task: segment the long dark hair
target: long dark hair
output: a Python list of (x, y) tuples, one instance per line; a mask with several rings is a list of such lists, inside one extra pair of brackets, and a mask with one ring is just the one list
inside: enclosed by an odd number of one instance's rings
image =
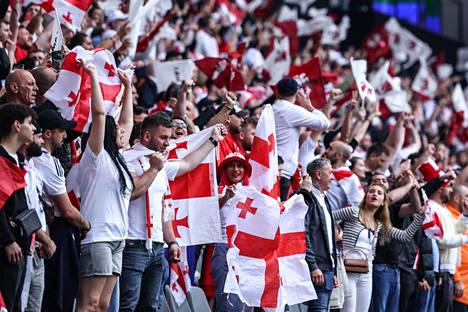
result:
[[(110, 115), (106, 115), (105, 122), (105, 132), (103, 146), (105, 151), (108, 153), (117, 169), (119, 174), (119, 180), (121, 192), (124, 193), (128, 189), (130, 192), (134, 186), (134, 182), (123, 157), (120, 152), (116, 142), (117, 134), (117, 125), (114, 118)], [(89, 132), (84, 135), (82, 140), (83, 153), (86, 147), (89, 135)], [(125, 174), (127, 174), (131, 181), (131, 187), (127, 185)], [(89, 130), (91, 130), (92, 125), (91, 123)]]

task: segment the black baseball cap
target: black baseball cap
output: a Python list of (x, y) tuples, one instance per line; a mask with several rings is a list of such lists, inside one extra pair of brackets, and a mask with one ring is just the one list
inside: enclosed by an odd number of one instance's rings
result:
[(47, 109), (39, 113), (38, 119), (40, 126), (43, 130), (59, 129), (72, 130), (76, 125), (76, 121), (69, 121), (63, 118), (59, 112), (51, 109)]

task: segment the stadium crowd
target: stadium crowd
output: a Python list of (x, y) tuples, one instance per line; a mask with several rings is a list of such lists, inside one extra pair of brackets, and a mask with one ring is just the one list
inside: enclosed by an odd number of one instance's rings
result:
[[(132, 1), (86, 1), (57, 0), (3, 1), (0, 8), (0, 294), (7, 311), (159, 311), (171, 263), (182, 261), (182, 247), (178, 244), (179, 232), (173, 227), (174, 212), (169, 204), (170, 182), (194, 170), (210, 152), (215, 151), (221, 228), (221, 241), (187, 248), (192, 283), (201, 286), (213, 311), (250, 311), (239, 296), (223, 292), (228, 271), (226, 256), (229, 246), (226, 225), (227, 204), (241, 185), (246, 186), (252, 173), (249, 156), (255, 143), (255, 131), (264, 106), (272, 103), (279, 168), (278, 172), (280, 200), (285, 201), (295, 193), (303, 196), (308, 210), (304, 221), (306, 242), (305, 260), (318, 298), (304, 303), (309, 311), (466, 311), (468, 305), (468, 108), (461, 112), (455, 104), (455, 86), (467, 87), (466, 75), (452, 70), (446, 74), (448, 64), (441, 64), (434, 58), (427, 59), (436, 74), (436, 90), (429, 96), (413, 90), (418, 70), (425, 65), (420, 59), (409, 66), (388, 49), (370, 60), (370, 50), (363, 46), (344, 45), (340, 41), (326, 43), (323, 30), (296, 36), (295, 48), (290, 37), (288, 55), (282, 55), (273, 62), (280, 65), (284, 58), (296, 69), (318, 59), (322, 76), (305, 87), (297, 77), (280, 77), (273, 83), (268, 57), (277, 42), (292, 34), (280, 31), (276, 22), (284, 9), (296, 9), (302, 18), (308, 14), (287, 1), (261, 1), (256, 9), (248, 6), (258, 1), (161, 1), (142, 17), (137, 44), (133, 40)], [(61, 72), (72, 67), (89, 77), (89, 113), (85, 116), (93, 121), (78, 132), (76, 127), (84, 121), (73, 120), (45, 93), (61, 78)], [(409, 108), (396, 111), (380, 97), (373, 101), (359, 92), (351, 62), (353, 59), (368, 59), (367, 77), (375, 77), (387, 60), (391, 61), (387, 71), (405, 96), (401, 99)], [(109, 50), (117, 67), (134, 71), (109, 69), (109, 76), (118, 77), (124, 89), (118, 96), (119, 113), (112, 115), (106, 111), (106, 97), (97, 65), (77, 58), (71, 66), (64, 59), (80, 46), (85, 50)], [(178, 83), (171, 81), (162, 87), (161, 78), (172, 74), (157, 66), (172, 61), (223, 58), (235, 67), (221, 83), (199, 65), (191, 67), (189, 77)], [(62, 22), (63, 45), (58, 50), (51, 39), (56, 38), (55, 17), (46, 6), (63, 1), (85, 9), (80, 28)], [(167, 161), (167, 149), (173, 141), (210, 128), (210, 135), (195, 149), (178, 161)], [(235, 88), (231, 78), (238, 74), (242, 80), (242, 88)], [(200, 276), (194, 277), (196, 263), (202, 262)], [(345, 16), (334, 16), (336, 23)]]

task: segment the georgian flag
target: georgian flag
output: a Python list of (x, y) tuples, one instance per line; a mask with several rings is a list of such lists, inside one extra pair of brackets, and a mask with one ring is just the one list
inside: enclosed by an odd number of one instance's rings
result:
[(421, 189), (425, 208), (425, 212), (424, 219), (422, 226), (427, 237), (431, 239), (442, 239), (444, 234), (442, 224), (436, 212), (432, 209), (429, 201), (427, 195), (423, 189)]
[(179, 306), (184, 303), (191, 289), (191, 282), (189, 274), (189, 268), (186, 251), (186, 247), (181, 247), (181, 260), (177, 263), (170, 263), (170, 279), (169, 286), (173, 297), (176, 302)]
[(328, 27), (323, 30), (321, 40), (321, 45), (334, 45), (338, 44), (346, 39), (348, 30), (350, 26), (350, 17), (346, 15), (342, 17), (339, 25), (334, 24), (330, 24)]
[(464, 128), (468, 128), (468, 103), (465, 98), (462, 87), (461, 86), (459, 82), (454, 88), (453, 90), (452, 97), (453, 106), (456, 113), (463, 114), (463, 126)]
[(394, 58), (402, 62), (406, 62), (404, 67), (408, 68), (420, 59), (427, 60), (431, 56), (432, 52), (431, 48), (408, 30), (400, 26), (396, 19), (392, 17), (385, 23), (385, 28), (389, 35), (389, 45), (392, 50)]
[[(178, 242), (182, 246), (197, 245), (210, 243), (221, 242), (221, 224), (219, 212), (218, 195), (216, 169), (215, 149), (213, 149), (197, 167), (190, 172), (178, 177), (168, 176), (172, 199), (173, 219), (172, 223), (174, 233)], [(183, 158), (201, 146), (212, 134), (213, 129), (212, 127), (194, 134), (172, 141), (166, 152), (165, 156), (168, 162), (176, 161)]]
[(344, 166), (333, 170), (334, 177), (345, 193), (349, 204), (354, 205), (352, 206), (357, 206), (361, 203), (364, 198), (365, 194), (362, 186), (358, 177), (346, 166)]
[(313, 106), (319, 109), (325, 106), (326, 102), (326, 97), (324, 85), (324, 81), (321, 70), (319, 57), (314, 57), (308, 62), (300, 66), (291, 66), (289, 76), (295, 79), (301, 87), (309, 97)]
[(82, 21), (89, 8), (93, 2), (93, 0), (54, 0), (53, 5), (60, 19), (61, 24), (66, 26), (75, 32), (80, 30)]
[(101, 90), (104, 102), (104, 109), (107, 114), (117, 117), (121, 108), (117, 98), (122, 88), (121, 82), (118, 76), (114, 57), (108, 50), (100, 49), (96, 49), (92, 51), (87, 51), (82, 46), (77, 46), (65, 57), (57, 80), (51, 88), (45, 93), (45, 97), (58, 107), (63, 117), (68, 120), (74, 120), (77, 124), (74, 130), (86, 133), (92, 120), (90, 103), (91, 99), (91, 81), (88, 75), (78, 62), (79, 58), (86, 64), (90, 62), (94, 64), (97, 70), (99, 78)]
[(437, 81), (435, 77), (430, 68), (424, 60), (420, 60), (420, 67), (415, 77), (411, 86), (412, 90), (425, 99), (432, 99), (435, 95), (437, 91)]
[(273, 109), (269, 103), (264, 108), (257, 124), (253, 141), (249, 162), (252, 167), (252, 173), (249, 182), (249, 184), (259, 190), (263, 193), (275, 199), (279, 199), (278, 157), (277, 150), (275, 124)]
[(285, 36), (281, 38), (273, 38), (273, 49), (268, 55), (265, 60), (265, 67), (268, 72), (270, 77), (269, 84), (274, 85), (280, 80), (284, 77), (288, 75), (290, 69), (291, 63), (291, 59), (289, 45), (289, 37)]
[(351, 65), (352, 73), (356, 83), (358, 92), (360, 96), (363, 101), (367, 98), (369, 101), (374, 102), (377, 100), (377, 97), (374, 89), (371, 84), (367, 80), (366, 76), (367, 70), (367, 60), (357, 60), (351, 59)]
[(240, 72), (233, 63), (232, 59), (228, 59), (209, 57), (207, 57), (202, 59), (195, 61), (196, 66), (209, 78), (210, 78), (217, 87), (220, 88), (226, 87), (227, 90), (232, 91), (239, 91), (245, 89), (245, 85), (244, 80)]
[(382, 57), (386, 59), (390, 58), (392, 52), (390, 48), (388, 40), (389, 35), (385, 27), (379, 27), (372, 32), (365, 38), (364, 43), (364, 49), (366, 50), (367, 58), (368, 63), (371, 64), (375, 63), (378, 59)]
[(227, 213), (226, 218), (229, 249), (227, 253), (228, 274), (225, 283), (224, 292), (237, 294), (241, 300), (250, 306), (255, 306), (265, 308), (282, 308), (287, 304), (291, 305), (315, 299), (316, 295), (305, 258), (306, 247), (305, 240), (304, 218), (308, 208), (301, 195), (295, 195), (283, 204), (273, 198), (261, 193), (254, 186), (239, 186), (236, 195), (227, 202), (225, 206)]
[(225, 0), (216, 0), (216, 4), (218, 8), (217, 12), (222, 16), (225, 18), (226, 22), (233, 25), (238, 26), (241, 24), (245, 17), (245, 12), (239, 8), (236, 4), (231, 1)]

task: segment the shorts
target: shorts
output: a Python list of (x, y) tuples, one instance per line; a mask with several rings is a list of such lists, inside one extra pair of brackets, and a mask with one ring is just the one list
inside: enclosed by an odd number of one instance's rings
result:
[(98, 242), (85, 244), (81, 245), (80, 262), (80, 277), (103, 276), (107, 276), (120, 275), (122, 270), (122, 264), (123, 250), (125, 246), (125, 241), (113, 241), (109, 242)]

